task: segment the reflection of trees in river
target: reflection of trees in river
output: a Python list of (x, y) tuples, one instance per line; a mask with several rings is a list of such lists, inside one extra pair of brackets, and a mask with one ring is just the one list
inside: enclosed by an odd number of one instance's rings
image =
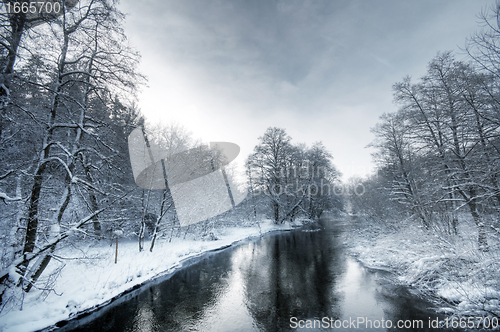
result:
[(154, 287), (158, 288), (158, 298), (151, 300), (156, 319), (164, 331), (179, 331), (196, 325), (206, 312), (217, 303), (219, 296), (223, 293), (222, 290), (227, 288), (227, 277), (231, 268), (229, 256), (231, 252), (222, 252), (209, 257), (196, 264), (196, 268), (190, 268), (180, 271), (173, 276), (170, 281)]
[[(128, 331), (132, 332), (143, 331), (177, 331), (190, 330), (190, 327), (195, 326), (206, 312), (217, 303), (219, 295), (223, 294), (222, 289), (227, 288), (227, 277), (231, 268), (230, 256), (233, 251), (226, 251), (209, 256), (196, 264), (196, 268), (187, 268), (176, 273), (167, 281), (151, 287), (137, 295), (110, 307), (101, 315), (94, 318), (87, 324), (71, 331)], [(86, 324), (86, 319), (80, 323)]]
[(345, 268), (345, 262), (341, 259), (339, 250), (335, 250), (335, 239), (330, 232), (292, 232), (292, 234), (282, 234), (263, 239), (261, 243), (251, 244), (252, 250), (245, 263), (241, 263), (241, 271), (245, 285), (246, 305), (256, 324), (260, 330), (269, 331), (279, 330), (289, 326), (291, 317), (296, 317), (300, 319), (331, 317), (340, 317), (340, 309), (337, 305), (340, 299), (334, 289), (337, 277)]

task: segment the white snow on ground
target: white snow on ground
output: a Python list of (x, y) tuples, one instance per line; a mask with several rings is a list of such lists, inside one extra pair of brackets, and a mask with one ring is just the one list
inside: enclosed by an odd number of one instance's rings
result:
[[(55, 252), (61, 261), (52, 260), (44, 275), (49, 275), (65, 264), (58, 277), (51, 285), (54, 291), (44, 291), (40, 289), (34, 289), (25, 295), (21, 310), (11, 310), (0, 315), (0, 330), (21, 332), (41, 329), (68, 318), (79, 312), (103, 303), (137, 285), (159, 276), (169, 273), (181, 267), (183, 260), (199, 255), (207, 251), (227, 246), (246, 238), (257, 237), (264, 233), (279, 230), (287, 230), (292, 228), (292, 224), (275, 225), (270, 220), (266, 220), (257, 225), (218, 229), (217, 240), (209, 241), (197, 240), (192, 236), (173, 238), (171, 243), (168, 239), (161, 238), (157, 240), (153, 252), (149, 251), (150, 242), (146, 241), (144, 251), (138, 252), (138, 241), (126, 240), (119, 242), (117, 264), (114, 263), (115, 257), (115, 244), (101, 242), (93, 245), (73, 247), (68, 246)], [(46, 278), (39, 281), (52, 282)]]
[(441, 311), (453, 315), (500, 316), (500, 267), (500, 259), (499, 238), (493, 233), (489, 233), (490, 251), (485, 253), (479, 251), (476, 244), (477, 234), (473, 224), (462, 221), (458, 236), (450, 236), (439, 230), (426, 230), (412, 222), (403, 221), (398, 224), (386, 225), (369, 222), (360, 218), (352, 221), (348, 231), (344, 233), (344, 242), (351, 254), (367, 267), (386, 270), (395, 273), (396, 281), (416, 289), (429, 300), (433, 301)]

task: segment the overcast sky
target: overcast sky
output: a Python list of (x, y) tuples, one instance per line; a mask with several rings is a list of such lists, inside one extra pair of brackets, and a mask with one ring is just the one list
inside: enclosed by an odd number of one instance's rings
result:
[(268, 126), (284, 127), (295, 143), (303, 142), (309, 145), (321, 140), (334, 156), (334, 163), (346, 179), (353, 175), (365, 176), (374, 168), (371, 156), (372, 150), (366, 147), (374, 138), (370, 131), (382, 113), (398, 110), (392, 101), (392, 85), (408, 74), (416, 79), (425, 73), (427, 64), (440, 51), (455, 50), (459, 59), (464, 57), (459, 48), (464, 46), (466, 38), (480, 29), (477, 16), (481, 10), (493, 4), (492, 0), (403, 1), (399, 0), (350, 0), (273, 1), (269, 0), (122, 0), (121, 9), (128, 14), (126, 32), (131, 42), (142, 54), (142, 71), (150, 81), (141, 94), (139, 104), (143, 113), (153, 121), (175, 122), (184, 126), (196, 137), (207, 141), (229, 141), (240, 145), (242, 160), (250, 153)]

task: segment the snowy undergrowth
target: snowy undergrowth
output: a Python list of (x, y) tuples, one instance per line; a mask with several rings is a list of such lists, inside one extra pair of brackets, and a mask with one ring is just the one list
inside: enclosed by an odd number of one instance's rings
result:
[(379, 224), (355, 219), (350, 226), (350, 231), (345, 233), (345, 242), (350, 252), (369, 268), (382, 269), (393, 272), (399, 282), (412, 287), (436, 304), (439, 311), (458, 316), (500, 316), (500, 249), (498, 236), (494, 231), (489, 233), (490, 251), (482, 252), (477, 249), (477, 232), (471, 222), (463, 219), (457, 236), (450, 236), (439, 230), (429, 230), (416, 226), (414, 222), (403, 222), (396, 226)]
[[(73, 246), (69, 243), (58, 249), (44, 275), (37, 283), (39, 288), (34, 289), (25, 295), (21, 303), (16, 303), (11, 310), (4, 310), (0, 315), (0, 331), (32, 331), (44, 328), (71, 317), (80, 312), (104, 303), (116, 296), (136, 286), (156, 277), (167, 274), (181, 267), (183, 260), (194, 257), (208, 251), (227, 246), (240, 240), (276, 230), (286, 230), (292, 228), (290, 224), (276, 225), (267, 219), (257, 224), (213, 230), (208, 238), (217, 240), (207, 240), (207, 236), (202, 237), (193, 233), (173, 238), (171, 242), (166, 238), (159, 239), (156, 243), (153, 252), (149, 251), (150, 242), (146, 241), (144, 251), (138, 252), (138, 241), (122, 240), (118, 247), (118, 261), (115, 265), (115, 244), (108, 241), (93, 244)], [(57, 279), (46, 276), (57, 275)]]

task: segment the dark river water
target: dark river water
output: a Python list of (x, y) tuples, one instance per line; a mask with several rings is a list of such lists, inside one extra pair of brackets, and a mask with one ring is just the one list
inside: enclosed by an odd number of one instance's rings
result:
[(308, 227), (264, 236), (260, 239), (244, 242), (239, 245), (205, 255), (189, 266), (162, 280), (157, 280), (119, 299), (88, 316), (70, 321), (61, 330), (68, 331), (274, 331), (430, 331), (429, 322), (436, 319), (436, 315), (429, 310), (429, 304), (413, 295), (404, 288), (395, 286), (390, 281), (386, 272), (373, 272), (364, 268), (346, 253), (340, 237), (345, 221), (326, 217)]

